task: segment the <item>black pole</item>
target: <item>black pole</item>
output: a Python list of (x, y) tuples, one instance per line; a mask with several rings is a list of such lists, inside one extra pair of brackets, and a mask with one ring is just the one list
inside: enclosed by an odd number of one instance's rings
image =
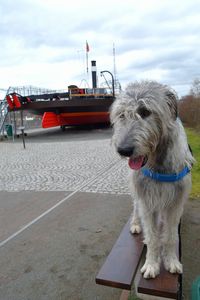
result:
[(24, 128), (22, 128), (21, 130), (22, 132), (22, 136), (23, 144), (24, 150), (26, 148), (25, 145), (25, 141)]
[(15, 111), (13, 111), (14, 127), (14, 136), (18, 135), (17, 134), (16, 131), (16, 120)]
[(101, 75), (102, 74), (106, 72), (110, 74), (112, 78), (112, 90), (113, 98), (115, 98), (115, 94), (114, 81), (114, 77), (112, 73), (110, 71), (104, 70), (105, 71), (101, 71)]
[(21, 126), (18, 128), (21, 129), (22, 137), (23, 144), (24, 150), (26, 148), (25, 145), (25, 140), (24, 129), (25, 129), (23, 121), (23, 110), (20, 111), (21, 119)]
[(91, 61), (91, 65), (92, 75), (92, 86), (93, 88), (97, 88), (97, 77), (96, 72), (97, 74), (96, 69), (96, 61)]
[(23, 110), (20, 110), (21, 122), (21, 126), (25, 126), (23, 124)]

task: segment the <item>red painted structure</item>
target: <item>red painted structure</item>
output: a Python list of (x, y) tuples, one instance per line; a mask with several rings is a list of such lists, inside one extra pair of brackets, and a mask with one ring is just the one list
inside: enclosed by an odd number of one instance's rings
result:
[(71, 126), (91, 124), (109, 123), (109, 113), (107, 112), (85, 112), (65, 113), (57, 114), (53, 112), (45, 112), (42, 119), (42, 127), (45, 128), (53, 127), (58, 126)]

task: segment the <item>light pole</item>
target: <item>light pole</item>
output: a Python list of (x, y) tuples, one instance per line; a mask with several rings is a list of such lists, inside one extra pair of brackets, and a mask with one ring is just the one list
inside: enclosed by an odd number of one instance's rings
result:
[(105, 70), (100, 72), (101, 75), (106, 72), (110, 74), (112, 78), (112, 90), (113, 98), (115, 98), (115, 94), (114, 81), (114, 77), (112, 73), (109, 71)]

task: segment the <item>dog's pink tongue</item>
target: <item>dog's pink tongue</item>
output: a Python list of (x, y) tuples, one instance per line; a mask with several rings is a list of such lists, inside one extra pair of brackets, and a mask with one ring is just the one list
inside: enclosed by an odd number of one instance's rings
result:
[(131, 158), (130, 156), (128, 163), (130, 168), (135, 170), (139, 170), (142, 166), (144, 160), (144, 156), (139, 156), (135, 158)]

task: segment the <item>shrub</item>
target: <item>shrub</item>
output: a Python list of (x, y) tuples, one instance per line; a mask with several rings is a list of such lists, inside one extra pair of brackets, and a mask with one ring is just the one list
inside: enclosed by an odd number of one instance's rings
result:
[(180, 118), (184, 124), (188, 127), (196, 128), (200, 128), (200, 97), (196, 97), (192, 95), (189, 95), (184, 97), (178, 102), (179, 114)]

